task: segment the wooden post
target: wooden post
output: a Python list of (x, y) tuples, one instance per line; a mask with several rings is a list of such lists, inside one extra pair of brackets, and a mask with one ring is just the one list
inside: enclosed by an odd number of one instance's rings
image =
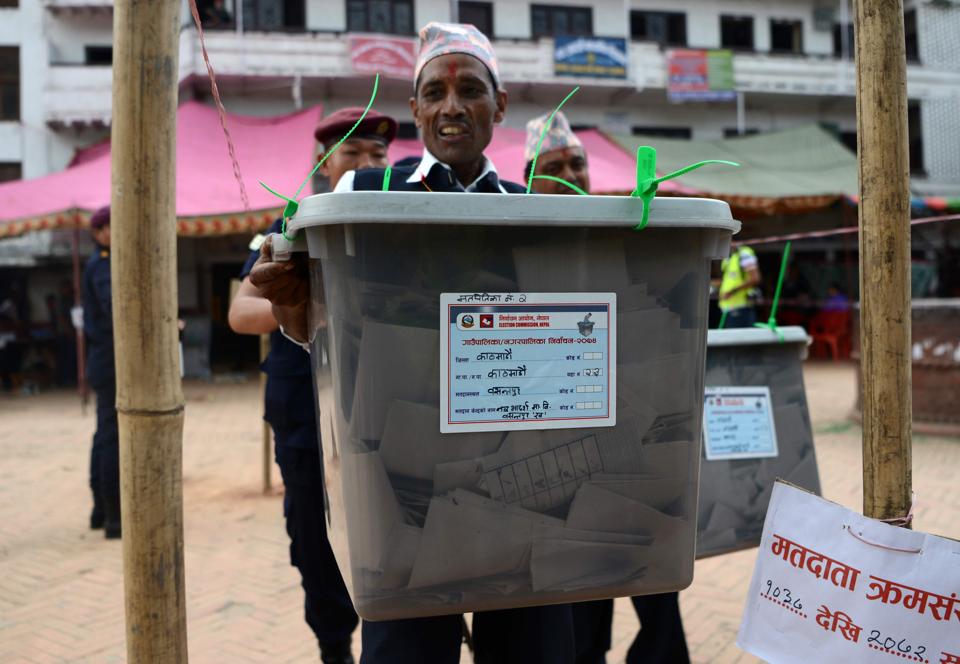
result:
[[(262, 422), (262, 489), (264, 494), (269, 493), (272, 487), (271, 470), (272, 466), (271, 453), (271, 448), (272, 430), (270, 424), (264, 419)], [(262, 334), (260, 338), (259, 352), (260, 356), (260, 362), (263, 363), (267, 358), (270, 348), (270, 334)], [(267, 378), (266, 373), (260, 371), (260, 383), (261, 403), (264, 403), (264, 397), (266, 393), (266, 386)]]
[(888, 519), (907, 516), (911, 503), (911, 434), (912, 416), (911, 371), (910, 211), (905, 44), (902, 0), (856, 0), (855, 7), (859, 189), (861, 323), (864, 513), (868, 517)]
[(121, 502), (128, 662), (135, 663), (185, 663), (187, 659), (183, 550), (182, 463), (183, 400), (178, 359), (175, 193), (175, 154), (180, 4), (179, 0), (116, 0), (114, 10), (111, 231), (113, 306), (121, 471)]

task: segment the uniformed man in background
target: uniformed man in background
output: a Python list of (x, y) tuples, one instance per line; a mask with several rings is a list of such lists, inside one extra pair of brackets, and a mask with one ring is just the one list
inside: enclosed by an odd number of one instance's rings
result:
[[(285, 485), (284, 514), (290, 541), (291, 562), (300, 572), (305, 595), (305, 619), (319, 641), (322, 661), (327, 664), (352, 664), (351, 639), (358, 620), (327, 538), (324, 509), (324, 494), (310, 358), (307, 352), (281, 335), (269, 303), (251, 283), (248, 275), (259, 254), (259, 245), (255, 245), (241, 273), (242, 283), (229, 311), (229, 324), (235, 332), (249, 334), (270, 334), (270, 352), (262, 368), (266, 372), (265, 417), (275, 433), (275, 456)], [(396, 135), (397, 122), (372, 110), (350, 137), (321, 166), (321, 172), (334, 188), (345, 172), (360, 168), (383, 167), (387, 165), (387, 147)], [(316, 140), (328, 150), (361, 118), (363, 108), (345, 108), (327, 116), (315, 130)], [(281, 220), (277, 220), (268, 232), (281, 232)]]
[(96, 393), (96, 411), (97, 423), (92, 445), (90, 467), (90, 483), (94, 504), (90, 519), (90, 528), (95, 529), (103, 528), (107, 539), (121, 538), (120, 488), (119, 481), (119, 436), (116, 406), (116, 380), (115, 376), (110, 259), (110, 207), (103, 207), (92, 215), (90, 223), (91, 233), (97, 247), (85, 265), (82, 283), (83, 325), (87, 344), (87, 359), (86, 370), (88, 383)]

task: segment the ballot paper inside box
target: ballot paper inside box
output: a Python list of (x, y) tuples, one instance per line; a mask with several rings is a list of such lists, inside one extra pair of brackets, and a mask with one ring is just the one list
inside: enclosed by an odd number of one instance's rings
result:
[[(746, 453), (740, 458), (708, 459), (705, 454), (701, 461), (698, 515), (697, 554), (698, 558), (759, 546), (769, 501), (775, 480), (781, 478), (814, 493), (821, 493), (813, 437), (802, 372), (802, 361), (806, 356), (808, 337), (801, 327), (783, 327), (776, 333), (763, 328), (745, 329), (710, 330), (708, 337), (705, 377), (707, 400), (715, 389), (751, 388), (768, 388), (776, 445), (776, 455), (765, 455), (758, 449), (755, 454)], [(741, 427), (736, 434), (744, 439), (750, 433)], [(737, 441), (745, 450), (751, 446), (750, 441)]]
[[(655, 200), (647, 229), (634, 231), (641, 203), (625, 198), (510, 196), (365, 192), (308, 197), (289, 227), (305, 235), (311, 259), (313, 348), (331, 543), (359, 614), (373, 621), (663, 592), (684, 588), (692, 579), (696, 514), (708, 284), (711, 260), (727, 255), (730, 234), (739, 227), (723, 202), (687, 199)], [(613, 308), (607, 316), (578, 314), (571, 333), (590, 341), (617, 339), (603, 365), (609, 373), (576, 391), (578, 403), (603, 406), (612, 417), (595, 425), (580, 409), (546, 426), (440, 432), (448, 387), (441, 378), (449, 368), (441, 359), (441, 294), (456, 294), (474, 302), (533, 297), (592, 302), (600, 294)], [(549, 392), (534, 399), (542, 414), (569, 397)], [(520, 393), (533, 383), (520, 383), (494, 393)], [(553, 376), (540, 377), (539, 389), (551, 388)], [(599, 346), (590, 346), (589, 358), (600, 357)]]

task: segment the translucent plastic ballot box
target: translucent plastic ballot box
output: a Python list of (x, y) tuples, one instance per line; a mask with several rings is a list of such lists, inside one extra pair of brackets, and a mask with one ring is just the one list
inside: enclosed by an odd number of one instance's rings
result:
[(289, 228), (305, 237), (310, 259), (312, 355), (316, 371), (330, 539), (359, 615), (374, 621), (663, 592), (687, 587), (693, 571), (710, 262), (728, 254), (731, 234), (740, 228), (724, 202), (694, 199), (657, 199), (646, 229), (633, 230), (641, 216), (640, 199), (609, 197), (387, 192), (351, 192), (306, 197)]
[(708, 334), (703, 417), (703, 457), (701, 461), (698, 515), (697, 558), (759, 546), (774, 479), (781, 478), (819, 495), (820, 485), (802, 370), (802, 361), (806, 358), (809, 339), (802, 327), (780, 327), (777, 333), (767, 328), (710, 330)]

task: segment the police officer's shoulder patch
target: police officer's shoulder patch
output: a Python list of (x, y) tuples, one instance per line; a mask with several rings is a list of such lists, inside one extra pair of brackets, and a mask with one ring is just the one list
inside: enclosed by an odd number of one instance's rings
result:
[(259, 233), (253, 237), (251, 241), (247, 247), (252, 251), (259, 251), (266, 239), (266, 235)]

